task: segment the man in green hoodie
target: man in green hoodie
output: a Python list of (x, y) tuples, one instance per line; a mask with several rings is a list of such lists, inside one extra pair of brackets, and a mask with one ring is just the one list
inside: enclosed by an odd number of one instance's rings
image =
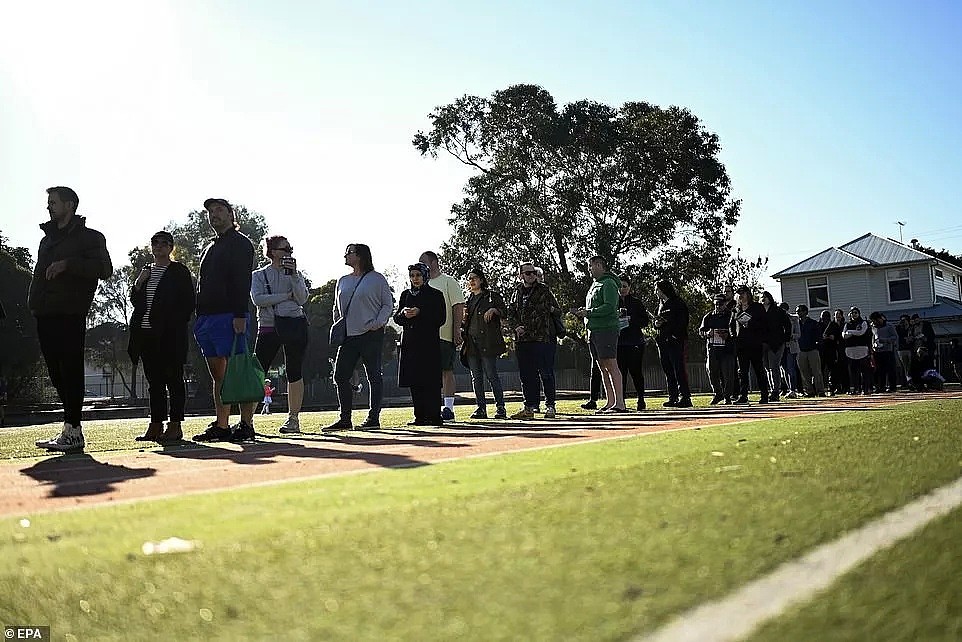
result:
[(617, 364), (617, 349), (620, 330), (619, 321), (619, 280), (608, 272), (607, 262), (603, 257), (594, 256), (589, 259), (589, 271), (593, 281), (587, 293), (585, 307), (573, 311), (584, 320), (588, 331), (589, 348), (600, 369), (606, 394), (606, 405), (597, 412), (627, 413), (624, 399), (622, 374)]

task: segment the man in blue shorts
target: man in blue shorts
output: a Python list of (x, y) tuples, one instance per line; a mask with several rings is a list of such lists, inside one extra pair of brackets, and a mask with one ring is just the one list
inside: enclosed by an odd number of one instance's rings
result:
[(249, 238), (238, 231), (232, 207), (224, 198), (209, 198), (204, 203), (210, 226), (218, 235), (205, 249), (201, 258), (197, 287), (197, 316), (194, 326), (194, 336), (207, 362), (212, 379), (216, 418), (203, 433), (194, 436), (193, 441), (204, 442), (231, 441), (235, 443), (254, 440), (253, 414), (256, 403), (240, 404), (240, 422), (233, 427), (229, 426), (231, 406), (221, 403), (220, 391), (233, 345), (236, 337), (238, 354), (247, 351), (248, 310), (255, 248)]

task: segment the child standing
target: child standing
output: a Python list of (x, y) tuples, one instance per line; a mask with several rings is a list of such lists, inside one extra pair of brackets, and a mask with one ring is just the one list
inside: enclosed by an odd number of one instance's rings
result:
[(271, 386), (271, 379), (264, 379), (264, 395), (261, 414), (271, 414), (270, 407), (272, 403), (272, 396), (276, 389)]

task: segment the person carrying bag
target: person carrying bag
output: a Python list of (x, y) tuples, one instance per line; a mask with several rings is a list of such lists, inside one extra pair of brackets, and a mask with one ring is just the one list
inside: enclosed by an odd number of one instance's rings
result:
[(258, 402), (262, 399), (265, 375), (256, 356), (249, 352), (237, 353), (238, 340), (246, 340), (245, 335), (237, 333), (234, 338), (230, 357), (228, 359), (226, 370), (221, 389), (220, 399), (224, 405)]

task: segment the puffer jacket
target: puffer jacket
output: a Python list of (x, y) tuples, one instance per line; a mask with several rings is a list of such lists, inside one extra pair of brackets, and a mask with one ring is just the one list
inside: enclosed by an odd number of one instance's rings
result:
[[(28, 306), (34, 316), (45, 316), (71, 314), (88, 314), (99, 279), (107, 279), (112, 275), (113, 270), (103, 234), (86, 226), (84, 217), (73, 215), (67, 225), (61, 230), (53, 220), (40, 225), (45, 234), (40, 244), (28, 296)], [(66, 261), (66, 270), (52, 280), (46, 279), (46, 271), (51, 264), (61, 260)]]

